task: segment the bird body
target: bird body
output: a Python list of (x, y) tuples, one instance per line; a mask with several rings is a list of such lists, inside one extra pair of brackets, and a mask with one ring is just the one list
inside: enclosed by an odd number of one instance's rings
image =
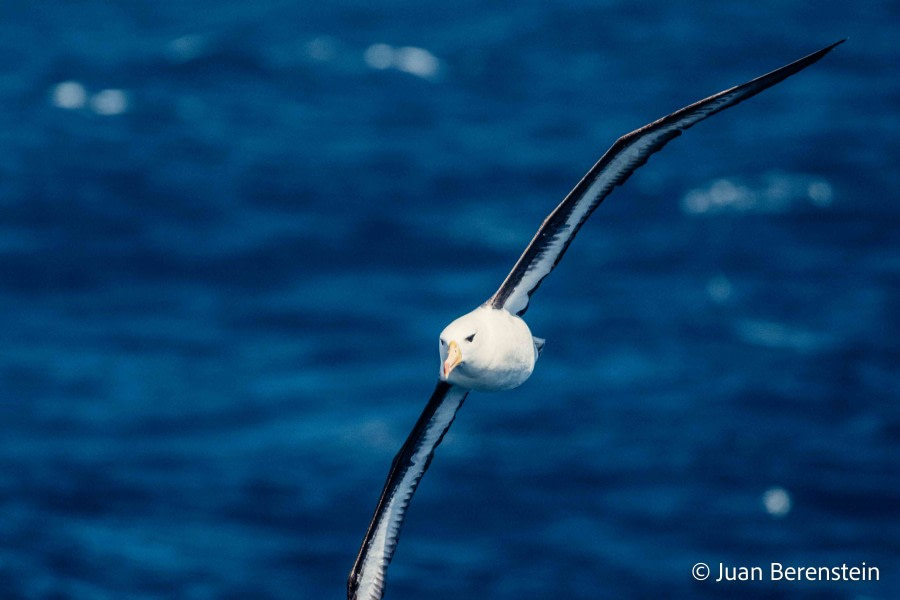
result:
[(497, 309), (485, 304), (449, 323), (439, 338), (441, 363), (440, 379), (468, 389), (482, 391), (496, 391), (512, 389), (519, 386), (530, 377), (544, 341), (533, 337), (529, 328), (523, 319), (501, 308)]

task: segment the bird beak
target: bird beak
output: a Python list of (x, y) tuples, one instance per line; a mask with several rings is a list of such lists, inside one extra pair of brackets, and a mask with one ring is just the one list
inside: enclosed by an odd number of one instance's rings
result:
[(444, 378), (448, 377), (451, 372), (462, 360), (462, 355), (459, 347), (456, 341), (451, 341), (449, 345), (447, 357), (443, 364), (443, 368)]

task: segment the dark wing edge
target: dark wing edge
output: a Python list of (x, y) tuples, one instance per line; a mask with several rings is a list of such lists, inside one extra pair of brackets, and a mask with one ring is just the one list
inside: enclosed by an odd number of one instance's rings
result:
[(451, 425), (469, 390), (439, 381), (427, 404), (407, 439), (394, 459), (374, 514), (348, 578), (348, 600), (380, 600), (383, 594), (387, 569), (394, 553), (407, 507), (421, 479), (431, 462), (435, 450)]
[(696, 102), (619, 138), (545, 220), (509, 274), (487, 304), (496, 309), (502, 308), (520, 316), (527, 310), (530, 297), (560, 260), (582, 225), (596, 208), (611, 192), (615, 187), (623, 183), (656, 152), (685, 130), (712, 115), (736, 105), (815, 63), (837, 46), (843, 43), (844, 39), (769, 73)]

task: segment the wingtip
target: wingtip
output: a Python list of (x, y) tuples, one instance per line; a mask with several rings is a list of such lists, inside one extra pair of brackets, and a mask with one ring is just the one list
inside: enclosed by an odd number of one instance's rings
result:
[(765, 81), (770, 82), (764, 87), (768, 87), (806, 68), (822, 59), (826, 54), (830, 53), (833, 49), (847, 41), (847, 37), (842, 39), (823, 48), (809, 54), (767, 74), (757, 78), (750, 83)]
[(801, 61), (809, 59), (813, 59), (813, 61), (816, 61), (833, 50), (833, 49), (847, 41), (848, 38), (843, 38), (817, 51), (812, 53), (803, 59), (800, 59)]
[(848, 38), (844, 38), (831, 44), (797, 61), (799, 63), (805, 63), (804, 66), (808, 66), (808, 65), (818, 61), (837, 47), (847, 41)]

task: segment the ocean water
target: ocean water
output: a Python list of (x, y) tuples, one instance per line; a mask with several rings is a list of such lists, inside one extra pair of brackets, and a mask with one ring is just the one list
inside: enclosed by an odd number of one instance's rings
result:
[[(729, 4), (566, 0), (558, 3), (308, 2), (4, 2), (0, 12), (0, 598), (339, 599), (392, 458), (426, 402), (437, 373), (437, 335), (446, 323), (491, 296), (547, 213), (618, 136), (690, 102), (780, 66), (846, 36), (850, 40), (807, 71), (689, 131), (654, 158), (600, 207), (534, 300), (527, 320), (548, 343), (532, 380), (508, 394), (471, 394), (414, 499), (388, 579), (387, 598), (900, 598), (900, 98), (900, 12), (895, 2)], [(697, 562), (729, 565), (877, 566), (879, 582), (697, 582), (690, 573)]]

